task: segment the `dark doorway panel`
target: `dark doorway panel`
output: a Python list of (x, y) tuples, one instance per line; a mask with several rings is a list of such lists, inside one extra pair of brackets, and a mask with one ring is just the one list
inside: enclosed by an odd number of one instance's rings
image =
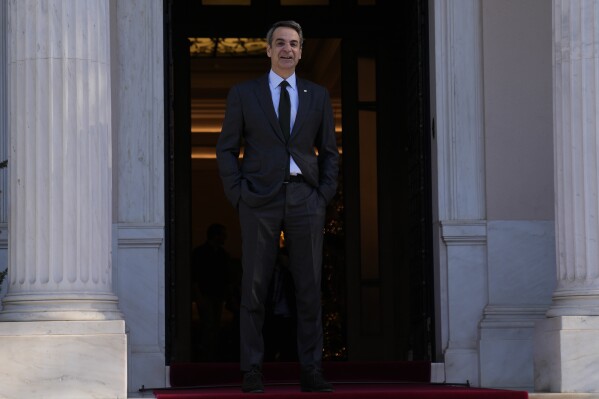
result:
[[(428, 120), (428, 49), (426, 0), (414, 0), (392, 4), (402, 12), (391, 11), (390, 6), (379, 1), (367, 6), (344, 1), (330, 0), (328, 6), (282, 6), (274, 0), (251, 1), (249, 6), (203, 6), (201, 0), (165, 0), (166, 19), (167, 91), (170, 97), (167, 105), (167, 214), (169, 218), (167, 237), (167, 361), (194, 361), (197, 316), (190, 293), (191, 250), (204, 240), (207, 224), (224, 221), (229, 231), (227, 249), (235, 260), (240, 256), (239, 228), (235, 212), (224, 199), (214, 160), (210, 154), (218, 136), (217, 122), (222, 116), (227, 90), (233, 83), (267, 73), (270, 64), (266, 56), (194, 59), (189, 53), (189, 37), (264, 37), (269, 26), (277, 19), (294, 19), (302, 24), (306, 40), (297, 74), (325, 86), (330, 90), (338, 125), (338, 141), (342, 156), (339, 193), (330, 206), (326, 225), (323, 270), (323, 302), (325, 333), (325, 360), (433, 360), (434, 347), (431, 216), (430, 142)], [(222, 325), (230, 321), (227, 313)]]

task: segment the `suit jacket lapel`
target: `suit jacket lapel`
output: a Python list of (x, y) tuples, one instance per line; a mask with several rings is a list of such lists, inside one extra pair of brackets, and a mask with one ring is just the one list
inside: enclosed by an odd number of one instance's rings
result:
[(296, 116), (291, 135), (292, 139), (296, 133), (300, 131), (302, 125), (306, 119), (307, 111), (310, 107), (310, 103), (312, 98), (310, 93), (305, 87), (304, 83), (302, 79), (297, 78), (296, 80), (298, 95), (298, 108)]
[(281, 140), (285, 141), (285, 139), (278, 120), (274, 107), (270, 90), (268, 78), (268, 74), (266, 74), (259, 78), (258, 79), (256, 92), (256, 96), (259, 104), (267, 118), (273, 129)]

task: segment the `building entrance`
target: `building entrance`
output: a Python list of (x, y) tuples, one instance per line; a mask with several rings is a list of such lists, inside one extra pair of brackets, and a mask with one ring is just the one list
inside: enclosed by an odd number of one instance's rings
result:
[[(433, 360), (434, 347), (429, 140), (426, 1), (414, 0), (401, 5), (403, 13), (391, 13), (388, 7), (371, 0), (364, 5), (332, 1), (310, 6), (255, 0), (243, 5), (211, 5), (206, 1), (168, 1), (170, 74), (168, 189), (167, 357), (168, 361), (237, 361), (237, 340), (235, 283), (240, 273), (240, 233), (236, 214), (224, 197), (213, 152), (224, 113), (226, 93), (233, 83), (266, 74), (270, 64), (260, 39), (275, 20), (294, 19), (302, 25), (306, 39), (297, 74), (329, 88), (335, 113), (339, 148), (342, 155), (339, 193), (328, 209), (323, 268), (323, 302), (325, 334), (325, 360)], [(219, 298), (217, 335), (206, 333), (205, 303), (195, 294), (193, 250), (206, 241), (209, 227), (216, 223), (227, 228), (222, 244), (229, 258), (227, 273), (213, 273), (226, 279), (227, 293)], [(291, 341), (270, 340), (272, 360), (285, 360), (294, 355)], [(286, 320), (273, 318), (266, 328), (294, 329)]]

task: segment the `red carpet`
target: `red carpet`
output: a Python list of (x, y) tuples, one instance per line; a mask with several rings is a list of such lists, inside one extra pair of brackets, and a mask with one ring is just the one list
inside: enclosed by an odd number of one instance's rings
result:
[(487, 399), (528, 399), (527, 391), (517, 391), (494, 389), (475, 388), (457, 384), (430, 384), (430, 362), (330, 362), (323, 365), (325, 377), (334, 384), (335, 391), (331, 393), (300, 393), (299, 380), (299, 366), (295, 363), (268, 363), (263, 366), (265, 392), (260, 394), (248, 394), (240, 392), (241, 374), (236, 363), (184, 363), (171, 365), (171, 388), (156, 388), (152, 390), (157, 399), (245, 399), (249, 398), (260, 399), (365, 399), (466, 399), (470, 398)]
[(335, 392), (329, 393), (304, 393), (299, 391), (299, 385), (265, 385), (265, 393), (255, 394), (245, 394), (241, 392), (239, 387), (207, 388), (202, 388), (190, 390), (155, 390), (154, 395), (159, 399), (245, 399), (249, 398), (262, 399), (331, 399), (336, 398), (341, 399), (467, 399), (471, 398), (484, 399), (528, 399), (528, 392), (464, 387), (447, 385), (425, 384), (410, 384), (406, 383), (388, 384), (381, 383), (365, 384), (334, 383)]

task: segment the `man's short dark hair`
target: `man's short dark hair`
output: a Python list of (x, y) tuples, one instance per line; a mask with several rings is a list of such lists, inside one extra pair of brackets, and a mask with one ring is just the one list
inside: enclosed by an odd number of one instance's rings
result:
[(269, 46), (272, 46), (273, 35), (275, 30), (280, 27), (285, 27), (293, 29), (298, 33), (300, 41), (300, 48), (303, 47), (304, 40), (302, 28), (301, 28), (300, 24), (292, 20), (285, 21), (279, 21), (274, 23), (268, 31), (266, 37), (267, 42)]

